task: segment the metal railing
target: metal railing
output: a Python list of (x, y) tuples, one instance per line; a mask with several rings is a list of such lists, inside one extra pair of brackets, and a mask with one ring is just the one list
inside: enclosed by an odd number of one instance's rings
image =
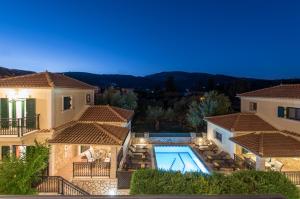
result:
[(15, 135), (19, 137), (21, 137), (27, 133), (32, 131), (35, 130), (39, 129), (39, 114), (36, 115), (32, 117), (14, 118), (0, 118), (0, 135)]
[(66, 180), (60, 176), (42, 176), (41, 179), (40, 183), (36, 186), (38, 192), (49, 193), (56, 193), (62, 195), (90, 195), (89, 193), (83, 190), (77, 186)]
[(282, 172), (290, 181), (296, 185), (300, 185), (300, 171), (284, 171), (286, 172)]
[(109, 177), (110, 175), (110, 162), (73, 162), (73, 177)]

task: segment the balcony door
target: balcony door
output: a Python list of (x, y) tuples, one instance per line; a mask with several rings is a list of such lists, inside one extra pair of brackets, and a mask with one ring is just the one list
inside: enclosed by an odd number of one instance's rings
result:
[[(16, 127), (18, 124), (18, 118), (21, 123), (18, 125), (25, 126), (31, 128), (35, 128), (36, 124), (36, 118), (35, 120), (36, 110), (36, 106), (35, 99), (31, 98), (25, 99), (15, 99), (1, 98), (0, 102), (1, 118), (1, 127), (4, 128), (8, 128), (8, 126)], [(27, 118), (25, 119), (20, 119), (22, 118)]]
[[(18, 124), (17, 119), (20, 119), (25, 117), (25, 106), (26, 100), (24, 99), (19, 99), (15, 100), (9, 100), (8, 103), (8, 108), (9, 118), (11, 118), (11, 122), (13, 127), (16, 127)], [(21, 122), (20, 126), (21, 125), (23, 126), (24, 121), (20, 120)]]

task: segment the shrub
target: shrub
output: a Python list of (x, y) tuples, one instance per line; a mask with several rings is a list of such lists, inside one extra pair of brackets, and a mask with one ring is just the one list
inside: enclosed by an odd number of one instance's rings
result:
[(26, 152), (26, 156), (18, 158), (14, 156), (9, 156), (3, 160), (3, 161), (0, 165), (0, 194), (33, 194), (37, 192), (31, 185), (38, 181), (42, 171), (47, 167), (48, 158), (49, 154), (49, 148), (45, 145), (39, 144), (36, 142), (35, 146), (27, 148)]
[(215, 195), (224, 194), (281, 194), (290, 199), (299, 198), (299, 192), (296, 186), (289, 181), (285, 176), (278, 172), (248, 171), (240, 171), (226, 176), (221, 174), (203, 175), (200, 173), (187, 173), (183, 174), (179, 172), (164, 171), (147, 169), (145, 170), (138, 170), (133, 175), (131, 183), (131, 194), (193, 194), (210, 195), (217, 194)]

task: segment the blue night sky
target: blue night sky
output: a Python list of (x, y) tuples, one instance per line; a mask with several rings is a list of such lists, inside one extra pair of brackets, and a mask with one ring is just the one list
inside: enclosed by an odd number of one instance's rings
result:
[(56, 72), (69, 71), (80, 71), (96, 73), (117, 73), (122, 74), (145, 75), (156, 72), (177, 70), (192, 72), (204, 72), (208, 73), (263, 78), (300, 77), (300, 1), (252, 0), (209, 0), (205, 1), (145, 0), (132, 1), (128, 0), (60, 1), (0, 0), (0, 66), (39, 71), (47, 70)]

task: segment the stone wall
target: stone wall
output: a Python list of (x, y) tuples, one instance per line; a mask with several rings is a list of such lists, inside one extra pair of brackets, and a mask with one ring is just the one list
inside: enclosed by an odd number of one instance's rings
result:
[(93, 178), (89, 178), (87, 179), (73, 179), (72, 182), (73, 183), (82, 189), (86, 191), (92, 195), (127, 195), (129, 194), (129, 190), (118, 190), (117, 187), (117, 179), (111, 179), (105, 178), (107, 179)]

